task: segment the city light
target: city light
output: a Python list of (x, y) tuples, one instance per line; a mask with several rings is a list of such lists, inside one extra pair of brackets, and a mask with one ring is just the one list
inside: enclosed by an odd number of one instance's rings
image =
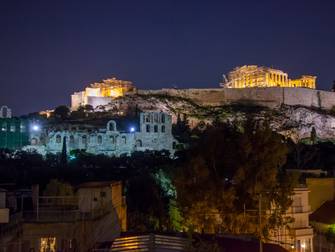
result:
[(135, 127), (130, 127), (130, 132), (135, 132)]
[(36, 124), (33, 124), (31, 127), (33, 131), (40, 131), (40, 126)]

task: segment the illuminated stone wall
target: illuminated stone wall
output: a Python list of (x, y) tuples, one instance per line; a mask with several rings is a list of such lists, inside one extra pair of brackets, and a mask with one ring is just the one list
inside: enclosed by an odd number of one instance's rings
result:
[(132, 82), (128, 81), (119, 80), (115, 78), (107, 79), (101, 82), (93, 83), (86, 87), (84, 91), (76, 92), (71, 96), (71, 106), (72, 110), (76, 110), (81, 106), (87, 105), (91, 105), (94, 107), (107, 104), (109, 102), (102, 104), (92, 104), (91, 101), (100, 100), (95, 98), (100, 98), (101, 102), (106, 101), (110, 101), (111, 99), (123, 96), (129, 93), (135, 93), (136, 89)]
[[(83, 150), (93, 154), (103, 154), (111, 156), (119, 156), (124, 154), (129, 155), (135, 151), (155, 150), (156, 151), (167, 150), (174, 154), (174, 147), (177, 143), (172, 134), (172, 117), (166, 113), (156, 112), (141, 113), (136, 124), (130, 122), (126, 129), (121, 129), (117, 121), (110, 120), (105, 127), (96, 128), (89, 125), (84, 125), (78, 126), (74, 125), (60, 126), (55, 129), (48, 129), (48, 133), (46, 137), (42, 135), (38, 136), (34, 135), (34, 143), (25, 147), (25, 150), (33, 151), (34, 150), (43, 155), (47, 153), (61, 153), (64, 139), (65, 139), (68, 152), (75, 150)], [(40, 139), (46, 139), (44, 144)]]
[(335, 92), (324, 91), (305, 88), (289, 88), (274, 87), (270, 88), (224, 88), (202, 89), (172, 89), (150, 90), (138, 90), (138, 94), (147, 95), (166, 95), (180, 97), (190, 99), (201, 105), (216, 106), (234, 104), (259, 105), (271, 108), (278, 107), (282, 105), (313, 107), (324, 109), (331, 109), (335, 104)]
[(316, 85), (316, 77), (309, 75), (304, 75), (297, 79), (289, 79), (288, 74), (280, 70), (267, 67), (260, 66), (254, 65), (246, 65), (244, 66), (235, 68), (233, 71), (229, 72), (228, 76), (222, 86), (226, 88), (240, 88), (263, 87), (299, 87), (310, 88), (315, 89)]

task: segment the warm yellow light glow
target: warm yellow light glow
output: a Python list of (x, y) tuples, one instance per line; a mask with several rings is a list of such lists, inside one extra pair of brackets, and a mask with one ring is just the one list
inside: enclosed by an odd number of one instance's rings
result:
[(134, 87), (131, 82), (128, 81), (118, 80), (115, 78), (111, 78), (113, 79), (108, 79), (104, 80), (101, 82), (91, 84), (90, 86), (85, 89), (85, 95), (86, 97), (90, 96), (97, 97), (114, 97), (114, 98), (122, 96), (126, 93), (134, 90)]
[(224, 87), (229, 88), (238, 88), (261, 87), (299, 87), (310, 88), (315, 89), (316, 85), (316, 77), (309, 75), (303, 75), (301, 78), (292, 80), (288, 78), (288, 74), (280, 70), (266, 67), (260, 67), (256, 65), (247, 65), (236, 68), (228, 74), (228, 79), (225, 80)]
[(56, 237), (43, 237), (45, 238), (40, 238), (40, 252), (56, 252)]

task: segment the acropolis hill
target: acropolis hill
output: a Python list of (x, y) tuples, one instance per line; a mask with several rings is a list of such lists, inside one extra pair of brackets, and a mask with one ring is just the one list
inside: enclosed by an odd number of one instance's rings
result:
[(107, 105), (116, 98), (124, 96), (145, 95), (165, 95), (190, 99), (197, 104), (207, 106), (219, 106), (240, 103), (244, 104), (259, 105), (271, 108), (278, 107), (282, 105), (297, 105), (330, 110), (335, 104), (335, 93), (326, 91), (316, 90), (316, 77), (311, 75), (304, 75), (300, 78), (296, 79), (292, 79), (288, 78), (288, 74), (276, 69), (265, 67), (259, 67), (255, 65), (250, 65), (236, 68), (228, 74), (228, 78), (224, 77), (224, 81), (221, 85), (221, 88), (187, 89), (177, 89), (169, 88), (157, 90), (137, 90), (133, 84), (129, 81), (118, 80), (115, 78), (104, 80), (99, 83), (90, 84), (84, 91), (74, 93), (71, 97), (71, 109), (75, 110), (84, 105), (91, 105), (95, 108), (99, 106)]

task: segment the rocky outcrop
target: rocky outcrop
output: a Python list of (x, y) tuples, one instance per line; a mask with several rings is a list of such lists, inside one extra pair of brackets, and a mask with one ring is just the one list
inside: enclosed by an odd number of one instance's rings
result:
[(174, 122), (180, 117), (188, 120), (190, 127), (196, 127), (200, 124), (201, 125), (211, 124), (214, 120), (227, 121), (234, 123), (246, 119), (248, 116), (260, 121), (268, 121), (272, 129), (277, 132), (290, 138), (295, 141), (310, 138), (313, 127), (315, 128), (317, 138), (321, 140), (331, 140), (335, 139), (335, 117), (324, 111), (298, 106), (282, 106), (278, 108), (270, 109), (269, 108), (250, 105), (242, 105), (236, 104), (217, 106), (202, 106), (188, 98), (158, 94), (148, 94), (146, 95), (137, 95), (127, 96), (116, 99), (109, 104), (100, 109), (125, 113), (130, 110), (153, 111), (161, 111), (171, 114)]

